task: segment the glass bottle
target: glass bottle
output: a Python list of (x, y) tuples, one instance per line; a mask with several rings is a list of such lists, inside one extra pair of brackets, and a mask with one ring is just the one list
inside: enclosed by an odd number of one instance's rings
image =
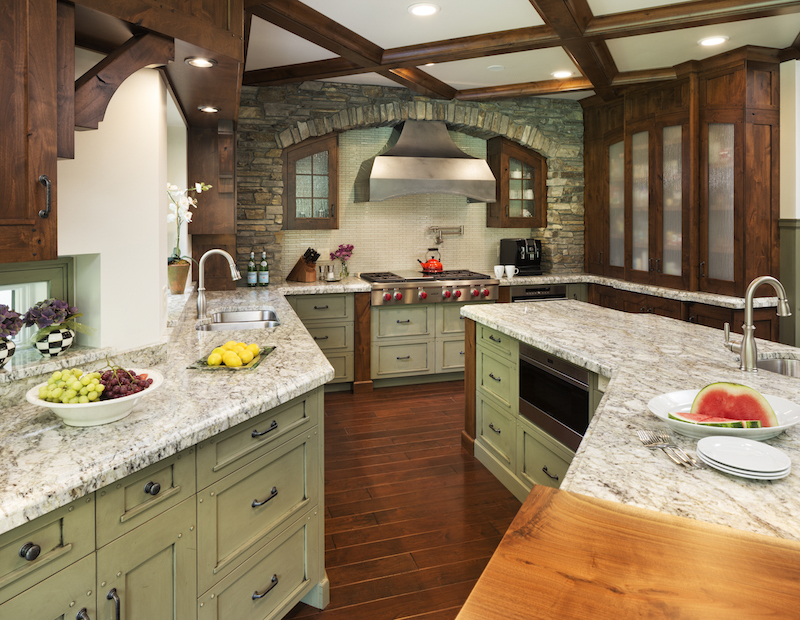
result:
[(247, 287), (253, 287), (257, 286), (257, 274), (255, 262), (254, 257), (254, 252), (251, 251), (247, 269)]
[(262, 256), (261, 261), (258, 268), (258, 286), (266, 287), (269, 283), (269, 268), (268, 263), (266, 257), (266, 252), (262, 250)]

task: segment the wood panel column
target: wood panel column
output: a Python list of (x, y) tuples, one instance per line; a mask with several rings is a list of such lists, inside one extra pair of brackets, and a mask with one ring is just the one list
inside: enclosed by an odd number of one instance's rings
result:
[(373, 383), (371, 375), (371, 294), (367, 292), (354, 293), (355, 316), (354, 325), (354, 372), (353, 393), (360, 393), (373, 392)]
[(474, 444), (476, 432), (476, 324), (473, 319), (465, 318), (465, 360), (464, 379), (465, 401), (465, 422), (460, 444), (469, 454), (474, 455)]

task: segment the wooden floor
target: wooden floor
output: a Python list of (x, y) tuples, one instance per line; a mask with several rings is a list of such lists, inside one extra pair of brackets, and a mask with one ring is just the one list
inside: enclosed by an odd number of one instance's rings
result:
[(521, 505), (479, 462), (460, 448), (464, 404), (463, 381), (377, 389), (370, 394), (330, 393), (325, 396), (325, 440), (326, 566), (331, 585), (331, 604), (322, 612), (301, 602), (289, 613), (288, 618), (335, 620), (381, 620), (386, 619), (453, 620)]

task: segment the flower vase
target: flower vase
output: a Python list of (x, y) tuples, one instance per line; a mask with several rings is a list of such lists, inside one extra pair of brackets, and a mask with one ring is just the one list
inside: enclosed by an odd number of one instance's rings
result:
[(168, 264), (168, 280), (170, 293), (173, 295), (179, 295), (183, 294), (185, 289), (188, 275), (191, 265), (187, 260), (182, 262), (177, 262), (172, 264)]
[(5, 365), (15, 353), (16, 345), (12, 340), (5, 338), (0, 338), (0, 368), (4, 367)]
[(41, 355), (48, 357), (56, 356), (70, 348), (74, 342), (75, 336), (75, 331), (67, 328), (60, 328), (49, 333), (43, 338), (35, 342), (35, 346)]
[(349, 275), (349, 270), (346, 262), (345, 261), (341, 261), (342, 266), (341, 271), (341, 279), (346, 279)]

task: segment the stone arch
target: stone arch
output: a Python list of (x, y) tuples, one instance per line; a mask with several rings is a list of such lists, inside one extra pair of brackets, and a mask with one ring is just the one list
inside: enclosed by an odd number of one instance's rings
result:
[(455, 101), (399, 101), (361, 106), (351, 106), (331, 115), (297, 122), (293, 125), (276, 131), (276, 141), (279, 148), (284, 149), (307, 139), (350, 130), (394, 126), (406, 120), (444, 121), (449, 129), (486, 139), (497, 136), (503, 136), (540, 153), (549, 158), (559, 156), (560, 143), (546, 136), (539, 128), (529, 124), (518, 124), (507, 114), (486, 109), (475, 103)]

